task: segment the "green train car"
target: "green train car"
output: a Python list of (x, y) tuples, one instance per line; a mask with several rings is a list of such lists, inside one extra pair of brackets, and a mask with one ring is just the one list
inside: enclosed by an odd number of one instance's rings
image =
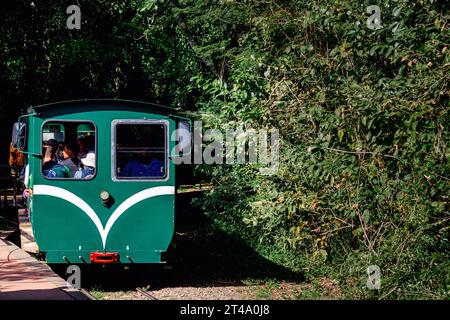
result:
[(13, 142), (27, 157), (28, 161), (25, 172), (25, 183), (28, 193), (27, 206), (34, 235), (40, 252), (45, 253), (47, 263), (83, 264), (88, 263), (161, 263), (161, 253), (166, 251), (174, 234), (175, 204), (175, 167), (171, 154), (178, 142), (173, 138), (175, 129), (190, 130), (190, 120), (175, 114), (173, 109), (150, 103), (122, 100), (81, 100), (61, 102), (31, 107), (28, 113), (20, 117), (13, 129)]

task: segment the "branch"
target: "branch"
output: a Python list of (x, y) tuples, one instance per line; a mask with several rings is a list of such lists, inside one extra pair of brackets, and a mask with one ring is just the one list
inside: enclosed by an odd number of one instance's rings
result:
[[(187, 24), (186, 23), (180, 16), (181, 15), (177, 15), (175, 18), (177, 22), (179, 27), (180, 27), (187, 39), (190, 47), (194, 53), (197, 58), (202, 62), (202, 64), (206, 66), (210, 71), (213, 74), (220, 80), (222, 80), (221, 76), (217, 71), (215, 67), (211, 61), (206, 60), (202, 57), (196, 52), (195, 48), (197, 44), (194, 38), (187, 28)], [(178, 8), (174, 2), (173, 0), (169, 2), (175, 7)]]
[[(380, 155), (384, 157), (391, 158), (402, 162), (408, 164), (408, 162), (407, 161), (397, 157), (391, 155), (385, 154), (379, 152), (361, 151), (353, 152), (355, 151), (349, 151), (331, 148), (323, 147), (318, 147), (321, 149), (334, 152), (338, 152), (347, 154), (362, 155), (367, 154), (376, 155)], [(450, 181), (450, 179), (435, 172), (433, 172), (428, 170), (424, 170), (427, 172), (441, 178), (445, 180)], [(309, 147), (311, 150), (315, 147)]]

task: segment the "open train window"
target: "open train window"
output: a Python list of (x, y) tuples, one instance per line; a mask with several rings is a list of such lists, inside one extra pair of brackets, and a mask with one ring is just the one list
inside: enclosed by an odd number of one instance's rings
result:
[(113, 179), (118, 180), (148, 180), (163, 179), (167, 177), (167, 156), (168, 152), (167, 129), (167, 124), (165, 121), (145, 120), (118, 120), (113, 122)]
[(48, 179), (62, 179), (89, 180), (95, 178), (97, 164), (96, 159), (96, 128), (93, 123), (85, 121), (64, 121), (48, 121), (43, 124), (42, 129), (42, 164), (41, 171), (43, 176)]

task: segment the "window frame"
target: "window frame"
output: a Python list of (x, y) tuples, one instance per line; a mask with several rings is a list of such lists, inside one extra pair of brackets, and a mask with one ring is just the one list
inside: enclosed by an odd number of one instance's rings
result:
[(43, 178), (50, 181), (89, 181), (93, 180), (97, 177), (98, 171), (98, 129), (94, 121), (88, 120), (75, 120), (69, 119), (71, 120), (63, 119), (50, 119), (43, 122), (40, 129), (40, 149), (42, 153), (43, 145), (43, 129), (46, 124), (50, 122), (69, 123), (89, 123), (93, 125), (95, 130), (95, 150), (96, 160), (95, 158), (96, 164), (95, 171), (94, 175), (90, 178), (82, 178), (78, 179), (73, 177), (67, 178), (50, 178), (45, 176), (42, 169), (43, 165), (43, 158), (39, 159), (40, 163), (40, 173)]
[[(111, 124), (111, 177), (114, 182), (164, 182), (169, 180), (170, 174), (169, 151), (170, 148), (169, 143), (169, 128), (170, 128), (168, 120), (149, 119), (121, 119), (119, 120), (113, 120)], [(136, 178), (138, 177), (125, 178), (116, 176), (117, 170), (117, 156), (116, 152), (117, 142), (117, 126), (122, 124), (131, 125), (143, 125), (156, 124), (163, 125), (164, 129), (165, 144), (164, 157), (164, 161), (165, 173), (163, 177), (156, 177), (154, 178), (150, 177)]]

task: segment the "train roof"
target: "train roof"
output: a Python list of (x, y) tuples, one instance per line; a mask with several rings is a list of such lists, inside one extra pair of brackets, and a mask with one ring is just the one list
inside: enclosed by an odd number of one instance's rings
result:
[(31, 106), (31, 110), (38, 112), (42, 111), (45, 109), (58, 109), (66, 107), (74, 107), (82, 109), (84, 107), (100, 106), (103, 107), (113, 106), (118, 107), (123, 106), (129, 108), (136, 108), (148, 110), (150, 112), (170, 115), (179, 113), (177, 109), (153, 103), (141, 101), (137, 101), (121, 99), (83, 99), (81, 100), (73, 100), (63, 101), (39, 105), (35, 106)]

